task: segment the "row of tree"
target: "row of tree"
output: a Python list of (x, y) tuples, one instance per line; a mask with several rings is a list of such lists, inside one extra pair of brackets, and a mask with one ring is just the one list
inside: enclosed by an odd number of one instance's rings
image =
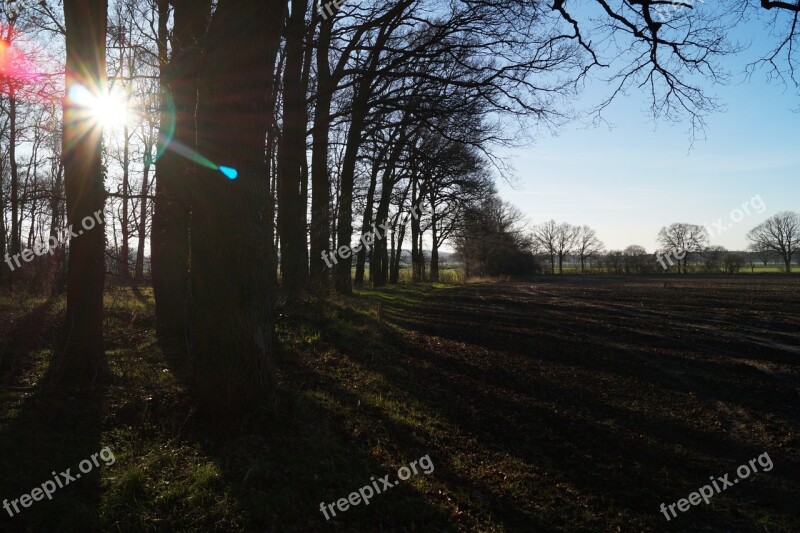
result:
[[(749, 231), (747, 237), (750, 243), (748, 248), (752, 256), (749, 261), (745, 254), (728, 252), (724, 247), (710, 244), (710, 233), (705, 226), (686, 223), (674, 223), (661, 229), (656, 237), (660, 247), (656, 252), (655, 260), (642, 246), (632, 245), (622, 251), (610, 251), (605, 254), (605, 247), (593, 229), (587, 226), (576, 226), (551, 220), (535, 226), (529, 237), (519, 244), (534, 256), (544, 259), (550, 273), (555, 273), (557, 264), (559, 273), (563, 273), (563, 264), (571, 259), (580, 264), (581, 272), (585, 272), (588, 260), (600, 259), (605, 271), (619, 273), (649, 273), (673, 269), (681, 270), (686, 273), (690, 270), (737, 272), (748, 262), (760, 261), (765, 265), (775, 259), (779, 260), (787, 273), (791, 271), (793, 261), (800, 256), (800, 214), (790, 211), (784, 211), (770, 217)], [(536, 271), (535, 266), (529, 273)]]
[[(782, 261), (786, 272), (791, 272), (791, 265), (800, 248), (800, 213), (789, 211), (783, 211), (770, 217), (749, 231), (747, 235), (750, 250), (762, 258), (765, 263), (770, 255), (775, 255)], [(710, 234), (706, 227), (694, 224), (682, 223), (675, 223), (661, 229), (658, 235), (658, 241), (661, 246), (661, 253), (673, 253), (677, 250), (682, 258), (684, 272), (687, 272), (689, 262), (696, 256), (713, 257), (725, 252), (724, 248), (710, 245)]]

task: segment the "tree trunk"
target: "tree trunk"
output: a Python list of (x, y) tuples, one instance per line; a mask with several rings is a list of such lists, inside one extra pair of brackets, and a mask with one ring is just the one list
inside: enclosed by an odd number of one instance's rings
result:
[[(419, 219), (411, 218), (411, 232), (412, 248), (411, 252), (412, 270), (412, 282), (418, 282), (422, 281), (422, 272), (420, 266), (421, 262), (420, 258), (421, 252), (419, 244), (420, 230), (420, 226)], [(412, 206), (416, 205), (418, 201), (417, 192), (417, 184), (416, 180), (413, 176), (411, 204)]]
[(150, 155), (151, 145), (147, 147), (144, 162), (140, 206), (140, 217), (138, 229), (138, 239), (134, 278), (138, 281), (144, 280), (144, 255), (146, 236), (147, 200), (147, 196), (149, 189), (149, 176), (151, 165)]
[(306, 251), (306, 227), (305, 222), (306, 200), (302, 193), (303, 161), (306, 157), (305, 135), (307, 126), (306, 105), (306, 87), (302, 84), (303, 46), (305, 31), (305, 15), (307, 8), (307, 0), (292, 0), (292, 10), (286, 31), (286, 59), (283, 80), (283, 133), (279, 145), (279, 189), (278, 230), (280, 234), (282, 286), (289, 300), (297, 299), (308, 282), (308, 266), (305, 261)]
[[(374, 197), (379, 169), (385, 149), (380, 154), (376, 155), (370, 177), (370, 181), (365, 202), (365, 207), (362, 220), (361, 231), (361, 236), (372, 233), (370, 226), (373, 224), (373, 211)], [(367, 255), (367, 251), (365, 246), (361, 246), (357, 255), (355, 279), (354, 283), (356, 288), (362, 288), (364, 284), (365, 263)], [(371, 274), (374, 267), (374, 262), (370, 263)], [(379, 244), (373, 239), (372, 247)]]
[(438, 283), (439, 281), (438, 246), (437, 241), (438, 236), (437, 233), (437, 223), (435, 209), (432, 201), (431, 210), (431, 220), (432, 242), (431, 256), (430, 275), (430, 281), (433, 283)]
[(197, 77), (200, 54), (200, 40), (205, 31), (211, 6), (210, 0), (172, 0), (174, 23), (172, 35), (172, 56), (167, 62), (167, 40), (168, 0), (158, 0), (159, 18), (159, 57), (161, 64), (162, 110), (159, 138), (159, 151), (161, 155), (156, 164), (156, 187), (151, 239), (152, 278), (156, 305), (156, 328), (160, 339), (176, 346), (185, 341), (188, 293), (190, 189), (195, 163), (170, 148), (181, 145), (191, 148), (195, 147), (195, 111), (197, 100)]
[(123, 283), (127, 282), (129, 277), (129, 257), (130, 253), (129, 242), (130, 238), (129, 217), (129, 167), (130, 145), (127, 124), (123, 129), (124, 140), (123, 151), (123, 155), (122, 204), (122, 214), (121, 229), (122, 243), (119, 268), (119, 274), (121, 275)]
[(312, 138), (312, 195), (310, 237), (310, 275), (315, 287), (322, 292), (327, 292), (329, 283), (329, 274), (327, 266), (321, 255), (328, 250), (330, 226), (330, 199), (328, 157), (331, 100), (335, 84), (331, 77), (328, 56), (333, 16), (321, 22), (316, 53), (317, 77), (317, 85)]
[[(66, 65), (66, 84), (67, 97), (64, 101), (63, 159), (68, 222), (77, 234), (85, 218), (103, 210), (105, 195), (101, 162), (101, 124), (85, 120), (79, 105), (69, 97), (79, 84), (95, 94), (102, 94), (106, 89), (105, 45), (107, 22), (107, 0), (74, 0), (64, 4), (67, 58)], [(71, 239), (68, 266), (66, 319), (66, 343), (60, 370), (68, 379), (76, 378), (82, 381), (96, 377), (103, 369), (103, 294), (105, 269), (104, 258), (105, 234), (101, 225)]]
[(217, 164), (236, 168), (239, 178), (232, 180), (213, 168), (198, 165), (193, 189), (196, 193), (191, 220), (191, 311), (190, 354), (194, 363), (196, 391), (203, 409), (215, 418), (236, 417), (259, 408), (272, 409), (276, 390), (274, 353), (272, 347), (274, 284), (274, 267), (267, 219), (269, 182), (265, 145), (271, 122), (268, 100), (275, 82), (274, 69), (284, 13), (284, 2), (276, 0), (224, 0), (219, 3), (208, 32), (206, 54), (200, 76), (197, 114), (198, 152)]
[(17, 132), (17, 109), (16, 92), (13, 84), (9, 84), (9, 157), (11, 180), (11, 189), (10, 193), (11, 213), (10, 255), (13, 256), (21, 252), (21, 228), (19, 210), (20, 210), (19, 193), (19, 183), (18, 166), (16, 158)]
[(397, 246), (393, 260), (393, 266), (390, 275), (389, 283), (395, 285), (399, 282), (399, 276), (400, 264), (402, 257), (402, 244), (404, 240), (406, 229), (406, 224), (404, 223), (400, 225), (397, 240)]
[[(337, 242), (339, 246), (350, 246), (353, 231), (352, 224), (352, 206), (355, 169), (358, 153), (361, 145), (363, 129), (367, 111), (366, 93), (370, 84), (363, 78), (353, 102), (351, 123), (347, 138), (347, 143), (342, 165), (337, 228)], [(340, 257), (335, 267), (335, 287), (338, 293), (348, 295), (352, 294), (352, 284), (351, 273), (352, 257), (345, 259)]]

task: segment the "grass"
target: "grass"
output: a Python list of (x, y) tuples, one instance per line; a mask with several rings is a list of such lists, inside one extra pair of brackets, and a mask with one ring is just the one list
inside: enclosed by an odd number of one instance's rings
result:
[[(579, 321), (596, 316), (555, 299), (535, 309), (485, 285), (408, 284), (385, 289), (356, 291), (354, 298), (333, 297), (327, 304), (302, 303), (279, 309), (276, 328), (279, 392), (275, 416), (269, 420), (213, 428), (198, 417), (180, 367), (162, 351), (154, 335), (154, 308), (152, 290), (112, 289), (106, 295), (106, 354), (115, 379), (101, 391), (83, 392), (42, 387), (63, 318), (64, 301), (22, 296), (0, 300), (4, 369), (0, 389), (0, 498), (15, 498), (45, 481), (107, 446), (115, 453), (116, 464), (101, 467), (16, 517), (0, 517), (0, 530), (62, 531), (314, 531), (332, 529), (351, 531), (402, 530), (448, 531), (571, 530), (656, 530), (664, 527), (656, 507), (650, 510), (653, 493), (688, 494), (709, 474), (723, 474), (730, 466), (706, 454), (705, 418), (694, 425), (679, 410), (704, 416), (692, 392), (686, 393), (669, 378), (650, 379), (650, 366), (636, 370), (636, 360), (626, 353), (583, 351), (595, 341), (565, 342), (561, 328), (595, 328)], [(321, 502), (331, 503), (427, 454), (435, 466), (433, 475), (418, 475), (327, 522), (319, 508)], [(706, 525), (716, 520), (720, 509), (738, 507), (739, 523), (760, 524), (771, 531), (792, 530), (799, 523), (755, 503), (736, 499), (739, 492), (717, 497), (713, 510), (692, 510)], [(775, 494), (792, 469), (776, 460), (775, 474), (758, 480)], [(550, 310), (563, 308), (581, 315), (551, 322)], [(533, 320), (534, 330), (512, 330), (520, 320)], [(637, 468), (633, 485), (626, 476), (632, 467)]]
[[(0, 473), (0, 496), (13, 499), (52, 477), (49, 470), (63, 471), (107, 445), (117, 460), (55, 494), (53, 501), (38, 502), (15, 518), (1, 517), (0, 522), (44, 531), (49, 528), (128, 531), (273, 530), (311, 530), (327, 526), (318, 504), (335, 501), (369, 483), (371, 476), (380, 477), (426, 454), (428, 449), (409, 435), (422, 430), (426, 423), (417, 406), (408, 405), (403, 393), (388, 386), (380, 374), (363, 367), (357, 359), (393, 349), (375, 331), (380, 306), (371, 303), (340, 301), (322, 313), (306, 308), (283, 310), (278, 319), (277, 334), (281, 371), (278, 413), (271, 427), (233, 427), (220, 432), (198, 420), (189, 396), (155, 340), (152, 291), (114, 290), (106, 295), (106, 331), (108, 363), (116, 379), (106, 390), (92, 396), (69, 392), (68, 406), (56, 407), (66, 393), (39, 388), (58, 335), (55, 326), (63, 316), (63, 299), (51, 302), (47, 317), (34, 333), (43, 344), (15, 357), (26, 362), (12, 386), (7, 379), (0, 391), (7, 398), (0, 410), (0, 454), (15, 461), (4, 461)], [(335, 520), (349, 529), (371, 530), (372, 519), (389, 528), (411, 523), (449, 530), (447, 506), (426, 503), (424, 493), (434, 485), (417, 475), (368, 506), (355, 507)], [(19, 307), (5, 306), (6, 325), (17, 323), (44, 302), (30, 297)], [(411, 431), (401, 439), (396, 438), (399, 426)], [(30, 385), (31, 391), (14, 391), (20, 383)]]

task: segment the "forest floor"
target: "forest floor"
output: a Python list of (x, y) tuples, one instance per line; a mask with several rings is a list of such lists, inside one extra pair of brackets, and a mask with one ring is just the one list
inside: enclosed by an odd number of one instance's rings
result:
[[(64, 300), (0, 294), (0, 499), (14, 500), (50, 479), (106, 447), (114, 452), (115, 464), (103, 464), (12, 518), (0, 507), (0, 531), (429, 531), (446, 530), (479, 531), (799, 531), (800, 519), (800, 277), (776, 275), (728, 277), (541, 277), (529, 282), (450, 286), (410, 285), (362, 292), (321, 305), (308, 303), (278, 310), (277, 341), (280, 390), (276, 412), (269, 422), (210, 427), (196, 413), (185, 387), (185, 368), (163, 353), (155, 339), (152, 290), (110, 289), (106, 298), (106, 353), (114, 380), (91, 392), (42, 386), (64, 316)], [(434, 472), (418, 474), (327, 520), (320, 509), (385, 476), (427, 455)], [(676, 502), (719, 477), (737, 478), (737, 467), (767, 452), (773, 469), (755, 463), (760, 471), (667, 521), (658, 507)]]

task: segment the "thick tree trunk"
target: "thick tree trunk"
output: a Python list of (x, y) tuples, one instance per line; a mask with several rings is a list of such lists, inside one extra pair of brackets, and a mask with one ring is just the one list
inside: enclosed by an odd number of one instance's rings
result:
[(305, 33), (305, 15), (307, 8), (307, 0), (292, 0), (292, 11), (287, 28), (286, 41), (286, 60), (283, 79), (283, 133), (279, 147), (279, 187), (278, 230), (280, 234), (282, 287), (289, 300), (298, 298), (308, 282), (308, 266), (306, 260), (306, 228), (305, 221), (306, 199), (303, 195), (302, 179), (306, 149), (305, 137), (307, 124), (306, 105), (306, 88), (302, 82), (303, 48)]
[(198, 166), (193, 189), (196, 193), (191, 220), (191, 319), (190, 350), (195, 372), (195, 385), (202, 407), (210, 414), (218, 417), (237, 416), (264, 407), (271, 408), (275, 395), (275, 365), (272, 345), (274, 285), (274, 267), (269, 246), (268, 211), (269, 172), (265, 155), (265, 143), (270, 124), (268, 99), (274, 83), (274, 64), (279, 43), (285, 4), (277, 0), (224, 0), (219, 3), (208, 31), (206, 53), (200, 76), (197, 118), (198, 152), (217, 164), (236, 168), (239, 178), (231, 180), (215, 169)]
[(310, 238), (310, 275), (315, 287), (322, 293), (329, 291), (329, 271), (321, 255), (329, 250), (330, 220), (330, 199), (328, 157), (331, 101), (335, 83), (331, 79), (328, 54), (333, 16), (321, 22), (317, 44), (316, 62), (317, 68), (317, 85), (312, 138), (312, 167), (311, 171), (312, 187)]
[[(351, 122), (348, 134), (346, 147), (342, 165), (337, 228), (337, 245), (342, 246), (350, 246), (353, 232), (352, 223), (352, 209), (353, 191), (356, 162), (362, 139), (362, 133), (367, 111), (365, 93), (369, 84), (363, 79), (353, 102)], [(347, 259), (340, 257), (335, 267), (335, 287), (338, 293), (348, 295), (352, 294), (352, 281), (351, 274), (352, 256)]]
[[(104, 261), (105, 233), (102, 224), (71, 239), (68, 266), (66, 319), (66, 344), (59, 371), (69, 379), (90, 380), (103, 370), (103, 298), (105, 267)], [(101, 125), (85, 118), (79, 105), (68, 96), (64, 102), (63, 156), (67, 210), (67, 222), (77, 234), (82, 228), (83, 220), (103, 210), (105, 196), (101, 160)], [(69, 96), (80, 84), (94, 94), (102, 94), (106, 89), (105, 45), (107, 22), (107, 0), (74, 0), (64, 4), (67, 58), (66, 67), (66, 91)]]
[(175, 346), (185, 342), (188, 294), (190, 190), (195, 163), (170, 148), (181, 145), (191, 148), (195, 147), (195, 111), (197, 100), (197, 76), (200, 53), (200, 40), (206, 28), (211, 6), (210, 0), (171, 0), (174, 7), (174, 21), (172, 44), (172, 56), (167, 63), (167, 32), (168, 0), (159, 0), (159, 54), (161, 63), (162, 109), (159, 149), (161, 156), (156, 165), (156, 187), (151, 239), (152, 278), (156, 305), (156, 325), (159, 338)]

